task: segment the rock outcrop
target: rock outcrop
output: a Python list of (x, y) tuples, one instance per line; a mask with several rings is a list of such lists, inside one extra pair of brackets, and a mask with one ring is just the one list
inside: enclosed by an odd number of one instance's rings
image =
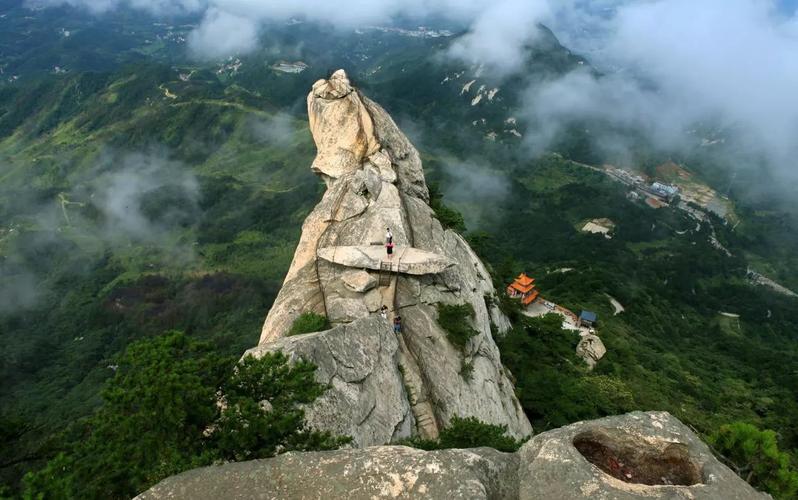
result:
[[(341, 69), (328, 79), (316, 82), (308, 97), (309, 124), (318, 152), (311, 168), (325, 180), (328, 190), (303, 224), (300, 242), (282, 288), (264, 324), (259, 345), (248, 352), (256, 355), (279, 349), (317, 364), (319, 378), (332, 388), (308, 409), (308, 420), (314, 427), (352, 436), (356, 447), (382, 445), (413, 434), (433, 439), (453, 416), (472, 416), (489, 423), (505, 425), (516, 438), (529, 435), (532, 430), (503, 367), (491, 331), (504, 332), (510, 323), (496, 307), (495, 292), (486, 268), (461, 236), (442, 227), (428, 203), (429, 197), (418, 152), (383, 109), (354, 89)], [(470, 323), (478, 333), (462, 350), (451, 343), (437, 320), (437, 304), (470, 304), (476, 313)], [(294, 320), (307, 310), (325, 315), (334, 327), (331, 331), (285, 338)], [(394, 253), (389, 259), (383, 246), (386, 227), (393, 231)], [(395, 316), (401, 316), (402, 332), (395, 336), (389, 326)], [(387, 322), (377, 313), (383, 305), (390, 311)]]
[(586, 364), (592, 369), (607, 352), (606, 348), (600, 338), (596, 335), (591, 333), (584, 332), (580, 334), (582, 338), (577, 345), (576, 350), (576, 354), (585, 361)]
[(502, 453), (488, 448), (447, 450), (427, 452), (400, 446), (385, 446), (327, 452), (289, 453), (270, 459), (196, 469), (167, 479), (138, 497), (142, 500), (169, 498), (198, 500), (223, 498), (231, 500), (258, 498), (336, 498), (359, 499), (392, 498), (444, 498), (569, 500), (581, 498), (614, 499), (675, 499), (748, 500), (769, 497), (756, 491), (717, 460), (695, 434), (668, 413), (636, 413), (579, 423), (540, 434), (528, 442), (516, 453)]

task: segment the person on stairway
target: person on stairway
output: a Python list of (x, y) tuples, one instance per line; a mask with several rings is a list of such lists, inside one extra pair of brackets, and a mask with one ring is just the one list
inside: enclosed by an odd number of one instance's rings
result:
[(393, 323), (394, 329), (395, 334), (400, 334), (402, 329), (401, 321), (401, 317), (397, 315), (394, 319)]

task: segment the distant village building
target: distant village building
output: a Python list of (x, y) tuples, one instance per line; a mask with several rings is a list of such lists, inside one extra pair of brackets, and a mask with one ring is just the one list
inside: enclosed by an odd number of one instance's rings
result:
[(597, 322), (597, 313), (585, 310), (582, 310), (579, 316), (579, 325), (585, 327), (593, 327)]
[(658, 182), (654, 182), (648, 190), (650, 193), (655, 195), (669, 202), (673, 200), (679, 192), (679, 189), (675, 186), (665, 184)]
[(305, 63), (301, 61), (292, 62), (284, 61), (279, 61), (270, 67), (274, 70), (285, 73), (291, 73), (295, 74), (300, 73), (310, 67)]
[(534, 283), (535, 279), (528, 277), (525, 273), (521, 273), (506, 289), (508, 296), (515, 298), (520, 298), (523, 305), (527, 306), (535, 301), (539, 295), (539, 291), (535, 289), (536, 285)]

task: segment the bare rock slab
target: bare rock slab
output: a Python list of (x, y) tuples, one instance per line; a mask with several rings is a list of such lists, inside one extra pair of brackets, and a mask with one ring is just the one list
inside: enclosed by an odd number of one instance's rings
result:
[(624, 415), (577, 423), (543, 433), (531, 439), (520, 449), (519, 498), (553, 499), (601, 498), (623, 500), (642, 499), (676, 499), (743, 500), (764, 499), (770, 496), (758, 492), (716, 459), (699, 437), (677, 419), (666, 412), (635, 412)]
[(694, 433), (675, 418), (664, 412), (635, 412), (626, 415), (579, 423), (537, 435), (515, 453), (502, 453), (488, 448), (443, 450), (427, 452), (400, 446), (382, 446), (325, 452), (288, 453), (274, 458), (197, 469), (166, 479), (138, 497), (143, 500), (166, 499), (214, 500), (219, 498), (238, 500), (262, 498), (355, 499), (386, 498), (568, 500), (584, 498), (614, 500), (658, 499), (751, 500), (771, 498), (754, 489), (716, 459)]
[(331, 499), (370, 500), (379, 498), (484, 499), (515, 498), (512, 477), (517, 467), (517, 458), (512, 454), (501, 453), (487, 448), (471, 450), (447, 450), (428, 452), (401, 446), (385, 446), (358, 450), (343, 450), (328, 452), (287, 453), (275, 458), (197, 469), (169, 478), (138, 497), (142, 500), (173, 499), (210, 500), (279, 499)]
[(349, 271), (342, 274), (341, 279), (346, 287), (351, 290), (360, 293), (364, 293), (374, 288), (377, 282), (375, 277), (365, 271), (359, 270), (361, 271)]
[(414, 423), (408, 400), (396, 360), (399, 345), (390, 325), (376, 314), (353, 322), (327, 331), (281, 338), (277, 341), (261, 345), (246, 352), (260, 358), (264, 353), (281, 351), (292, 360), (303, 359), (317, 364), (316, 378), (319, 382), (331, 385), (329, 389), (306, 409), (306, 422), (314, 428), (352, 437), (354, 446), (363, 447), (386, 443), (410, 436)]
[(405, 274), (416, 275), (439, 274), (456, 263), (439, 254), (411, 247), (396, 247), (393, 257), (389, 260), (384, 247), (376, 245), (365, 245), (363, 246), (342, 246), (322, 248), (318, 250), (318, 257), (326, 261), (344, 266), (363, 269), (380, 270), (381, 262), (391, 264), (393, 270)]
[(596, 335), (589, 333), (583, 333), (579, 342), (576, 348), (576, 354), (586, 362), (591, 369), (595, 366), (598, 362), (607, 352), (606, 348), (600, 338)]

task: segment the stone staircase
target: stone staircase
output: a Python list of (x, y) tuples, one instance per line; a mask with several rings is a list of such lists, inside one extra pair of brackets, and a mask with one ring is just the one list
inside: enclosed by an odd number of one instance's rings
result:
[[(439, 432), (437, 420), (417, 360), (408, 347), (404, 337), (407, 333), (403, 327), (402, 333), (396, 337), (399, 344), (399, 364), (411, 408), (416, 424), (416, 429), (419, 436), (425, 439), (437, 439)], [(389, 267), (386, 273), (381, 272), (379, 285), (383, 287), (383, 278), (387, 276), (387, 288), (381, 292), (382, 302), (389, 309), (388, 320), (392, 327), (394, 318), (398, 311), (396, 293), (399, 275), (390, 271), (391, 263), (387, 263)]]

